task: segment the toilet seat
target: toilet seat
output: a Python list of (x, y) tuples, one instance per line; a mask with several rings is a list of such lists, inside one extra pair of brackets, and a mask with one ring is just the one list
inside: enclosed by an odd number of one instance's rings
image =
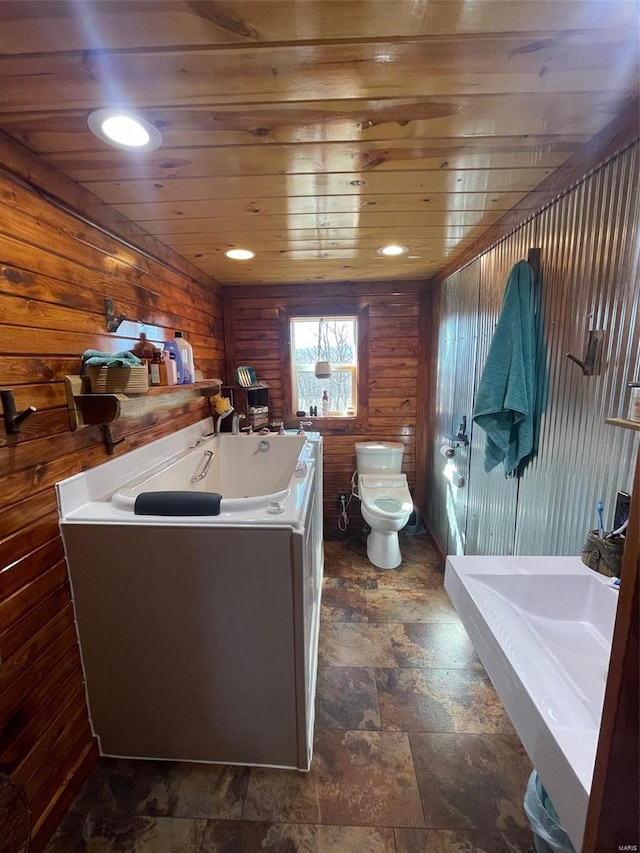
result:
[(359, 480), (359, 492), (362, 504), (373, 517), (383, 520), (394, 520), (401, 519), (405, 516), (408, 518), (413, 509), (413, 502), (407, 485), (406, 474), (394, 474), (392, 475), (360, 475)]

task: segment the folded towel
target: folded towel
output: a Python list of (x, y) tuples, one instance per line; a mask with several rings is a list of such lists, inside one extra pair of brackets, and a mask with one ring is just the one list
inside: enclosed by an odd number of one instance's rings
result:
[(123, 351), (116, 353), (102, 352), (91, 349), (84, 352), (82, 357), (83, 361), (83, 366), (101, 366), (127, 367), (142, 366), (142, 361), (130, 351)]
[(534, 278), (533, 268), (525, 261), (519, 261), (510, 272), (499, 318), (478, 388), (472, 419), (487, 433), (484, 467), (487, 473), (502, 461), (506, 475), (514, 474), (533, 449), (534, 425), (536, 344), (535, 327)]

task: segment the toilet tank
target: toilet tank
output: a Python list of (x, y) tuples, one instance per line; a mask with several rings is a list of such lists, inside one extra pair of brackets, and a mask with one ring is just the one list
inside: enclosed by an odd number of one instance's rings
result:
[(367, 474), (384, 472), (391, 473), (401, 473), (403, 452), (405, 446), (400, 442), (369, 441), (369, 442), (356, 442), (357, 474)]

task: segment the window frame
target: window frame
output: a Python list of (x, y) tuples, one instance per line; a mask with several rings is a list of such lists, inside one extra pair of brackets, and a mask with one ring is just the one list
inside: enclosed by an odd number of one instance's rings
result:
[[(279, 310), (282, 342), (281, 353), (282, 397), (283, 418), (287, 422), (298, 422), (293, 405), (293, 370), (291, 346), (291, 320), (297, 318), (318, 320), (326, 316), (331, 318), (354, 317), (356, 321), (356, 390), (357, 414), (353, 417), (340, 415), (318, 416), (311, 419), (325, 431), (333, 432), (356, 433), (362, 431), (368, 425), (368, 353), (369, 331), (369, 304), (361, 305), (350, 303), (327, 306), (310, 305)], [(304, 419), (310, 419), (308, 413)]]
[[(350, 376), (351, 382), (351, 400), (353, 404), (353, 414), (345, 415), (344, 411), (333, 410), (329, 409), (329, 417), (345, 417), (354, 418), (358, 409), (358, 390), (357, 385), (358, 363), (358, 348), (357, 343), (358, 317), (354, 315), (331, 315), (317, 318), (327, 326), (334, 322), (348, 322), (349, 326), (353, 328), (354, 336), (353, 360), (343, 363), (332, 363), (332, 378), (338, 374), (345, 374)], [(309, 363), (300, 364), (291, 357), (290, 362), (290, 370), (292, 383), (291, 392), (291, 402), (292, 410), (303, 409), (305, 405), (297, 405), (294, 399), (296, 386), (302, 375), (314, 375), (314, 364)], [(290, 333), (297, 323), (311, 324), (317, 328), (318, 324), (315, 317), (308, 318), (297, 315), (292, 315), (289, 322)], [(330, 353), (320, 352), (316, 360), (326, 357)], [(321, 385), (329, 386), (331, 380), (320, 381)], [(293, 347), (290, 345), (290, 354), (293, 355)], [(334, 400), (331, 394), (330, 401)]]

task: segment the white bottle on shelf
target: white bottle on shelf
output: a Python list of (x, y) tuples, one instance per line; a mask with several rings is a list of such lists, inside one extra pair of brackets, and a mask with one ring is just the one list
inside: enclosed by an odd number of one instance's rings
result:
[(327, 417), (329, 410), (329, 402), (328, 393), (325, 388), (322, 395), (322, 415)]
[(193, 351), (191, 345), (184, 339), (182, 331), (176, 331), (175, 336), (176, 342), (180, 353), (182, 365), (182, 384), (190, 384), (194, 382), (194, 372)]

